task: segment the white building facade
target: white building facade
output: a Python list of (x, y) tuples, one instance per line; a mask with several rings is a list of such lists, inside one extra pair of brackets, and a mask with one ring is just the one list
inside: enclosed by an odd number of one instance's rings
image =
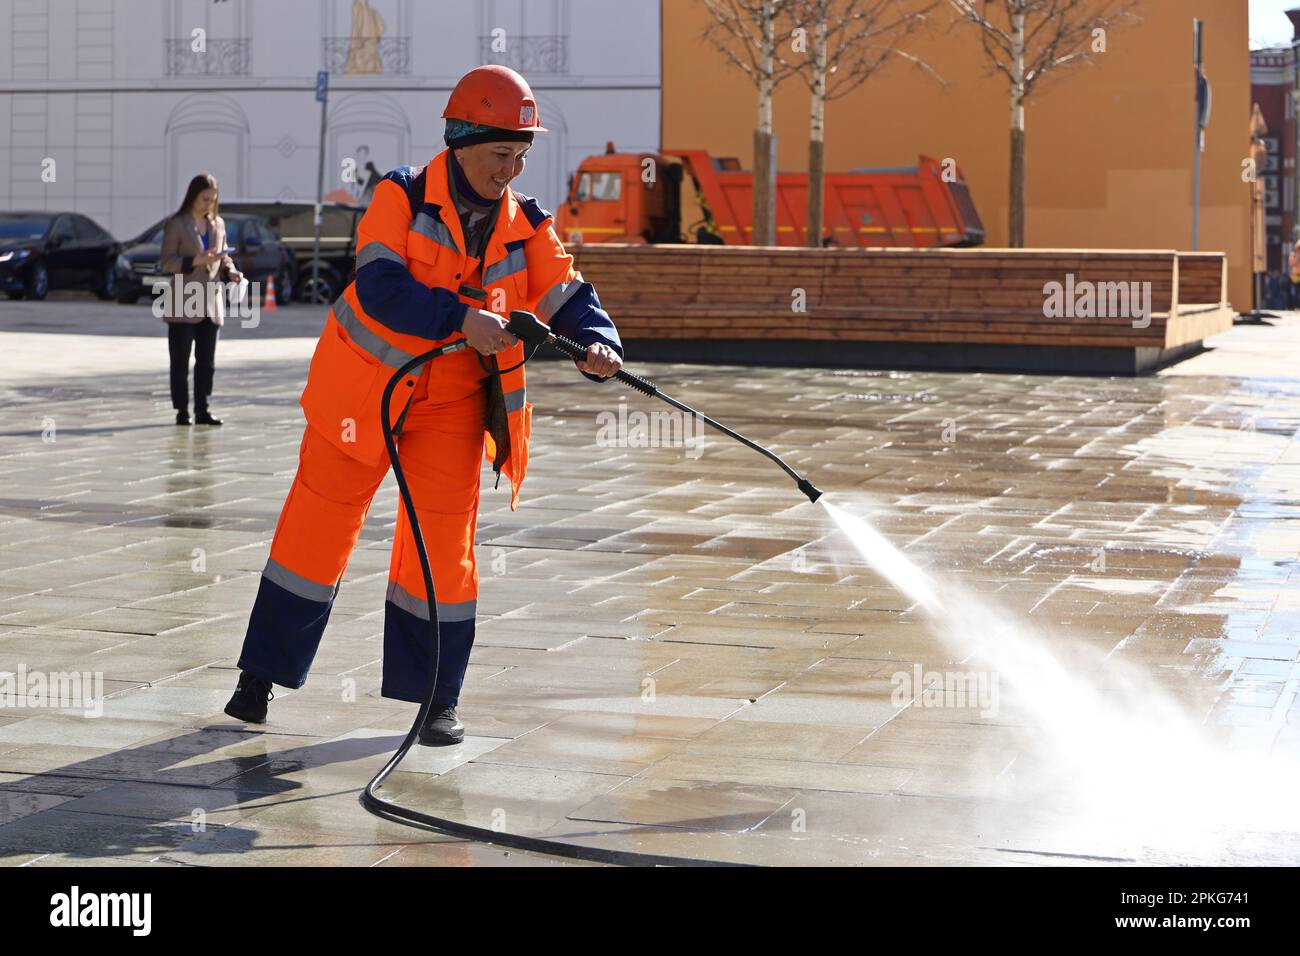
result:
[(0, 159), (0, 210), (76, 210), (125, 239), (177, 208), (190, 177), (204, 171), (217, 176), (223, 199), (315, 199), (322, 109), (314, 97), (316, 72), (329, 70), (324, 193), (361, 200), (369, 182), (398, 165), (421, 165), (443, 148), (441, 111), (458, 77), (482, 62), (502, 63), (520, 71), (534, 89), (546, 134), (539, 134), (517, 188), (554, 212), (579, 161), (614, 140), (621, 150), (658, 150), (660, 126), (660, 9), (651, 0), (0, 0)]

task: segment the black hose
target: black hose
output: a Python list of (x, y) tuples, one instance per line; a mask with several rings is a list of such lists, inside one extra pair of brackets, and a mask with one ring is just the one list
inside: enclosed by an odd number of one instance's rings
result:
[(467, 345), (463, 340), (450, 346), (432, 350), (407, 361), (388, 381), (381, 400), (381, 418), (386, 448), (409, 522), (425, 583), (432, 638), (428, 680), (429, 696), (423, 703), (407, 736), (392, 757), (360, 793), (360, 803), (368, 811), (382, 818), (472, 840), (520, 850), (586, 861), (628, 866), (745, 866), (749, 864), (712, 861), (592, 847), (508, 833), (436, 817), (383, 800), (375, 792), (406, 754), (416, 740), (433, 703), (440, 657), (440, 637), (434, 585), (429, 561), (413, 500), (401, 464), (393, 434), (389, 402), (398, 382), (412, 370), (430, 360)]

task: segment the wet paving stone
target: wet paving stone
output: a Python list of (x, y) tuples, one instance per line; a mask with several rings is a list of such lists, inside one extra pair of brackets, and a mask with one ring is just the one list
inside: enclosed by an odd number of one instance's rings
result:
[[(598, 438), (600, 414), (652, 400), (585, 382), (557, 361), (529, 366), (535, 437), (518, 512), (484, 472), (477, 546), (481, 586), (478, 638), (461, 701), (466, 743), (413, 752), (385, 785), (384, 796), (409, 808), (483, 826), (618, 849), (750, 863), (956, 865), (1300, 862), (1300, 825), (1283, 810), (1300, 778), (1300, 368), (1300, 316), (1236, 328), (1206, 354), (1144, 379), (639, 365), (661, 388), (776, 451), (944, 587), (946, 616), (939, 620), (858, 551), (822, 508), (810, 505), (771, 463), (714, 433), (701, 448), (609, 446)], [(114, 369), (56, 381), (0, 370), (0, 675), (78, 673), (97, 681), (98, 717), (58, 687), (0, 702), (0, 861), (13, 865), (572, 865), (412, 829), (367, 815), (356, 796), (406, 735), (416, 707), (379, 697), (383, 596), (397, 500), (391, 476), (377, 494), (307, 685), (276, 691), (267, 726), (250, 728), (224, 716), (248, 613), (297, 457), (309, 339), (247, 344), (216, 376), (223, 429), (172, 427), (165, 370)], [(1247, 377), (1269, 353), (1278, 356), (1268, 377)], [(997, 679), (994, 699), (981, 699), (980, 677)]]

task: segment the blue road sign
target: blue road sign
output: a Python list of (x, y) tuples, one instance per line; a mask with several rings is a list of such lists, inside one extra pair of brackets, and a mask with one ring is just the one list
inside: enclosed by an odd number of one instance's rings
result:
[(315, 98), (317, 102), (325, 102), (327, 96), (329, 71), (318, 71), (316, 77)]

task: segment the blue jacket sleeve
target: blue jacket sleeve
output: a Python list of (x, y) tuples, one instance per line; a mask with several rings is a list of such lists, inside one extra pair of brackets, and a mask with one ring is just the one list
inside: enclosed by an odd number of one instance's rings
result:
[[(589, 282), (582, 282), (580, 286), (551, 317), (549, 325), (553, 331), (570, 339), (585, 347), (595, 344), (607, 344), (622, 358), (624, 352), (618, 332), (608, 313), (602, 308), (594, 287)], [(584, 376), (595, 382), (602, 382), (607, 380), (598, 376), (583, 372)]]
[(412, 219), (406, 188), (414, 173), (411, 167), (405, 165), (387, 174), (376, 187), (371, 204), (358, 225), (356, 293), (362, 308), (368, 315), (394, 331), (436, 340), (445, 338), (461, 330), (467, 307), (452, 290), (426, 286), (411, 275), (406, 264), (407, 236)]
[(356, 283), (358, 299), (366, 313), (396, 332), (420, 336), (434, 340), (443, 339), (461, 330), (468, 307), (453, 293), (444, 288), (429, 288), (415, 279), (405, 267), (387, 260), (375, 260), (358, 269)]

